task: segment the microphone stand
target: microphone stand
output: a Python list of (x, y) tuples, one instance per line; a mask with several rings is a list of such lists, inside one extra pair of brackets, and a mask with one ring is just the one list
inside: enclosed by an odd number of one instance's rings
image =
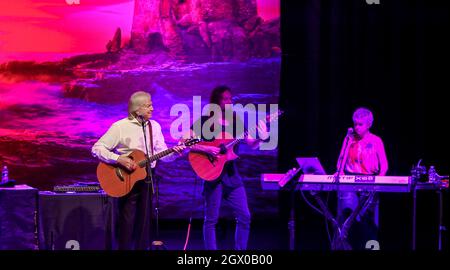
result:
[(339, 183), (339, 180), (340, 174), (343, 168), (343, 166), (345, 162), (347, 154), (348, 149), (348, 144), (350, 136), (351, 135), (347, 134), (346, 137), (344, 145), (344, 150), (342, 154), (343, 155), (339, 157), (339, 163), (338, 170), (336, 176), (334, 180), (337, 183)]
[[(146, 162), (146, 170), (147, 174), (145, 182), (147, 185), (147, 190), (145, 208), (145, 215), (149, 215), (147, 207), (149, 203), (148, 201), (151, 195), (155, 194), (155, 191), (153, 183), (153, 176), (150, 162)], [(141, 121), (143, 134), (145, 147), (146, 149), (146, 155), (148, 159), (150, 156), (147, 141), (146, 131), (144, 118), (142, 116), (138, 116), (140, 120)], [(152, 215), (151, 214), (151, 210), (150, 213), (149, 217), (144, 219), (143, 231), (145, 230), (145, 226), (146, 222), (150, 222), (148, 223), (151, 224)], [(151, 240), (151, 229), (149, 225), (149, 240)], [(152, 245), (153, 247), (153, 243), (152, 241)]]
[[(339, 188), (340, 178), (340, 174), (342, 171), (347, 157), (349, 138), (350, 140), (350, 135), (348, 134), (347, 133), (344, 145), (344, 150), (343, 148), (342, 156), (339, 157), (339, 163), (338, 170), (334, 179), (334, 181), (337, 185), (337, 189), (338, 201), (339, 203)], [(340, 206), (338, 202), (338, 211), (340, 208)]]
[[(151, 168), (151, 164), (150, 162), (146, 162), (147, 180), (146, 184), (151, 184), (151, 190), (153, 195), (155, 192), (155, 190), (153, 184), (153, 177)], [(147, 143), (146, 131), (144, 118), (141, 116), (139, 116), (140, 119), (142, 124), (142, 128), (144, 139), (144, 143), (145, 145), (147, 158), (150, 157), (150, 156)]]
[[(155, 208), (155, 212), (156, 232), (156, 239), (159, 239), (159, 181), (156, 177), (155, 181), (156, 183), (156, 192), (154, 192), (156, 198), (155, 199), (156, 202), (154, 203), (156, 204)], [(156, 240), (152, 242), (152, 249), (155, 250), (164, 250), (166, 249), (162, 240)]]

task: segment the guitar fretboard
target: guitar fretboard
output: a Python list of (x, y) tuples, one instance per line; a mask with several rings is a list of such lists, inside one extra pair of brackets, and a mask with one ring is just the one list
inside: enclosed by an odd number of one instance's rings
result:
[(170, 154), (174, 152), (173, 148), (170, 148), (163, 151), (151, 156), (146, 160), (144, 160), (138, 163), (138, 164), (140, 167), (144, 167), (145, 166), (147, 162), (152, 162), (161, 159), (161, 158)]
[[(229, 148), (240, 142), (246, 138), (247, 138), (249, 134), (256, 134), (257, 126), (255, 126), (246, 131), (237, 138), (225, 145), (226, 148)], [(278, 116), (282, 114), (282, 111), (278, 110), (277, 112), (270, 114), (267, 118), (266, 116), (266, 120), (269, 119), (269, 123), (273, 122), (273, 121), (278, 119)]]

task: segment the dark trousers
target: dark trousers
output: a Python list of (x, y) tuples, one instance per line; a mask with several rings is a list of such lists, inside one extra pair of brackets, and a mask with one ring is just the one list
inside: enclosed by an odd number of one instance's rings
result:
[(118, 231), (118, 248), (121, 250), (144, 250), (150, 248), (151, 238), (151, 229), (152, 197), (151, 184), (147, 183), (144, 181), (138, 181), (133, 188), (130, 193), (123, 197), (119, 198), (118, 203), (119, 210)]

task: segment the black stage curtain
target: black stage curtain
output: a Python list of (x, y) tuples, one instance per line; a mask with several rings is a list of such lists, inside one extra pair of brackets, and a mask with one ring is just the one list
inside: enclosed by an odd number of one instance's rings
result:
[[(449, 175), (449, 136), (445, 129), (448, 123), (447, 93), (449, 89), (449, 57), (450, 43), (448, 38), (450, 15), (449, 2), (424, 0), (380, 0), (380, 4), (368, 5), (365, 0), (308, 0), (292, 1), (281, 1), (282, 71), (280, 106), (287, 113), (280, 120), (279, 163), (281, 172), (295, 165), (295, 156), (318, 156), (329, 174), (333, 173), (341, 145), (348, 127), (352, 127), (352, 113), (358, 106), (368, 107), (374, 114), (373, 132), (383, 138), (388, 158), (390, 175), (409, 175), (412, 165), (423, 159), (423, 166), (435, 165), (441, 175)], [(382, 200), (382, 218), (389, 226), (384, 232), (388, 249), (410, 249), (410, 198), (400, 195), (386, 194)], [(432, 237), (424, 236), (417, 241), (433, 250), (437, 245), (436, 197), (422, 201), (418, 210), (423, 224), (418, 224), (418, 234), (428, 231), (436, 232)], [(303, 209), (302, 215), (306, 218), (311, 211)], [(400, 240), (392, 237), (401, 232)], [(327, 244), (326, 238), (320, 247)]]

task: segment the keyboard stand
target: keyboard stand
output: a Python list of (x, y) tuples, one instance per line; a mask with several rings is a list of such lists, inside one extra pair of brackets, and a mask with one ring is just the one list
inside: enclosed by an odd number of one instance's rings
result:
[(349, 231), (354, 222), (358, 216), (363, 216), (372, 202), (375, 196), (376, 192), (362, 192), (357, 206), (348, 218), (341, 224), (336, 220), (331, 213), (317, 192), (311, 191), (310, 193), (314, 198), (318, 204), (321, 210), (326, 217), (328, 221), (332, 222), (335, 231), (331, 247), (332, 250), (352, 250), (351, 246), (347, 240)]
[(295, 223), (296, 225), (295, 218), (295, 196), (297, 188), (297, 185), (298, 181), (288, 181), (285, 186), (284, 183), (280, 189), (281, 190), (287, 191), (289, 192), (290, 200), (290, 208), (288, 221), (289, 241), (289, 250), (295, 250)]

